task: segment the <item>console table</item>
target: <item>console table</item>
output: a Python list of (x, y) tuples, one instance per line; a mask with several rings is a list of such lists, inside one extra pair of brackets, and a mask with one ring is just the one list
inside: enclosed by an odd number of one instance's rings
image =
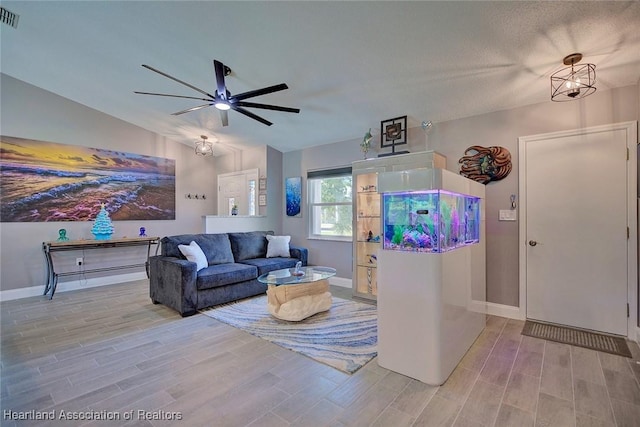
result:
[[(59, 277), (98, 272), (122, 269), (144, 267), (149, 278), (149, 260), (151, 249), (151, 245), (158, 245), (160, 237), (137, 237), (135, 238), (124, 238), (105, 240), (85, 240), (57, 241), (43, 242), (43, 250), (46, 261), (47, 269), (47, 280), (44, 293), (45, 296), (50, 292), (50, 299), (52, 299), (56, 289)], [(138, 263), (82, 270), (56, 273), (52, 255), (53, 252), (81, 250), (88, 250), (121, 247), (132, 247), (134, 246), (147, 246), (147, 252), (146, 261)], [(158, 246), (156, 246), (156, 255), (158, 250)]]

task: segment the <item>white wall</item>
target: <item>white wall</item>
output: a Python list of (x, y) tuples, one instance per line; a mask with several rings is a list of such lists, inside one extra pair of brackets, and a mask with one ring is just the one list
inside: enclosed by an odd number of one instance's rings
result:
[[(261, 173), (261, 178), (265, 177), (267, 181), (266, 192), (266, 196), (267, 206), (260, 206), (259, 214), (267, 216), (270, 227), (277, 234), (281, 234), (282, 230), (282, 216), (284, 213), (284, 207), (283, 196), (284, 192), (283, 175), (283, 153), (267, 145), (266, 154), (267, 169), (265, 174)], [(292, 244), (298, 244), (301, 242), (293, 241)]]
[[(486, 187), (487, 281), (487, 299), (491, 302), (513, 306), (517, 306), (519, 302), (519, 267), (518, 222), (498, 222), (498, 210), (510, 208), (510, 194), (518, 195), (517, 137), (639, 119), (640, 110), (638, 85), (607, 91), (599, 91), (589, 97), (575, 102), (555, 103), (550, 101), (529, 106), (434, 124), (425, 136), (421, 128), (409, 129), (410, 152), (419, 151), (429, 148), (447, 156), (447, 169), (459, 172), (458, 160), (464, 155), (465, 149), (473, 145), (506, 147), (512, 154), (513, 169), (510, 175), (501, 181), (489, 183)], [(305, 176), (308, 169), (328, 168), (347, 164), (361, 157), (358, 139), (284, 154), (284, 176)], [(351, 243), (306, 240), (306, 200), (303, 206), (303, 218), (283, 218), (283, 232), (305, 242), (309, 248), (311, 263), (337, 267), (339, 277), (351, 278)], [(420, 123), (423, 118), (413, 118)], [(378, 135), (375, 140), (379, 145)]]
[[(203, 216), (213, 212), (215, 199), (211, 185), (216, 175), (212, 159), (196, 156), (192, 147), (172, 141), (153, 133), (0, 73), (0, 83), (2, 90), (0, 96), (1, 117), (0, 128), (3, 135), (129, 152), (172, 159), (176, 160), (176, 219), (164, 221), (114, 221), (115, 236), (137, 236), (140, 227), (144, 226), (149, 236), (162, 236), (174, 234), (204, 232)], [(43, 222), (39, 223), (0, 223), (0, 290), (8, 290), (42, 285), (44, 291), (45, 265), (41, 247), (43, 241), (57, 240), (59, 228), (65, 228), (70, 238), (90, 237), (91, 222)], [(207, 194), (207, 200), (188, 200), (183, 196), (187, 193)], [(85, 263), (86, 268), (94, 268), (104, 260), (97, 257)], [(124, 270), (113, 274), (128, 273), (132, 270)], [(77, 280), (75, 276), (66, 280)]]

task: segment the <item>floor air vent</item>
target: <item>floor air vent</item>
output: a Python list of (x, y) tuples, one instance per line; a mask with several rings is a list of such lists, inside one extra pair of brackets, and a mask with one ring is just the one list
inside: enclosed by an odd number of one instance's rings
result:
[(526, 320), (524, 327), (521, 334), (552, 341), (578, 346), (631, 358), (632, 354), (624, 338), (601, 334), (574, 328)]
[(12, 26), (13, 28), (17, 28), (19, 17), (20, 16), (16, 14), (12, 12), (11, 12), (3, 7), (0, 7), (0, 21), (5, 24)]

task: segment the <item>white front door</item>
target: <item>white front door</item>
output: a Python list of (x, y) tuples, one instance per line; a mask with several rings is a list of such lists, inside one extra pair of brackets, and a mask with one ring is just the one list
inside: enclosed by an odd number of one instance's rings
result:
[(628, 129), (599, 127), (536, 137), (520, 138), (521, 162), (521, 199), (526, 209), (521, 227), (521, 250), (525, 251), (526, 318), (627, 336), (628, 270), (628, 210), (629, 203), (627, 145)]
[(248, 170), (223, 174), (218, 174), (218, 215), (231, 215), (232, 206), (236, 206), (238, 210), (238, 215), (257, 215), (256, 202), (257, 204), (257, 186), (259, 171), (257, 168)]

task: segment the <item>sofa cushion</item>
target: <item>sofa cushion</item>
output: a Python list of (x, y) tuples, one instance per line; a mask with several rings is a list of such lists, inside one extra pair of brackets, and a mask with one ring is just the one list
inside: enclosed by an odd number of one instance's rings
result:
[(295, 266), (299, 259), (293, 258), (287, 258), (277, 257), (275, 258), (258, 258), (246, 260), (242, 261), (243, 264), (251, 265), (257, 267), (258, 271), (258, 275), (266, 274), (272, 271), (282, 269), (295, 267)]
[(231, 245), (227, 233), (220, 233), (218, 234), (190, 234), (170, 236), (162, 238), (162, 255), (176, 257), (184, 259), (178, 247), (180, 245), (189, 245), (191, 241), (195, 241), (202, 250), (206, 257), (209, 265), (221, 264), (234, 262), (233, 254), (231, 250)]
[(252, 232), (228, 233), (232, 251), (235, 262), (240, 262), (244, 260), (256, 258), (263, 258), (266, 256), (267, 248), (267, 240), (265, 236), (268, 234), (273, 235), (273, 231), (255, 231)]
[(178, 245), (180, 252), (190, 261), (196, 263), (196, 270), (198, 271), (208, 266), (208, 262), (206, 257), (199, 246), (195, 241), (191, 241), (190, 245)]
[(257, 278), (258, 274), (257, 267), (245, 264), (231, 263), (221, 264), (213, 265), (201, 270), (197, 273), (196, 286), (198, 290), (209, 289), (245, 281)]
[(277, 257), (290, 257), (290, 249), (289, 244), (291, 236), (277, 236), (267, 235), (266, 238), (268, 242), (266, 257), (268, 258)]

